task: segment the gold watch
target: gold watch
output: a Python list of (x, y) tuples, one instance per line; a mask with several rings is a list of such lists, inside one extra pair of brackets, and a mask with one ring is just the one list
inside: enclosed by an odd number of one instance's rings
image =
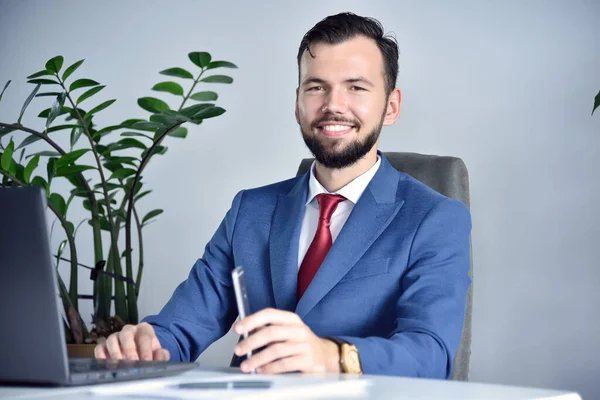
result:
[(350, 374), (362, 375), (363, 372), (362, 369), (359, 352), (356, 346), (345, 341), (335, 338), (330, 337), (326, 338), (337, 344), (340, 352), (340, 365), (342, 372)]

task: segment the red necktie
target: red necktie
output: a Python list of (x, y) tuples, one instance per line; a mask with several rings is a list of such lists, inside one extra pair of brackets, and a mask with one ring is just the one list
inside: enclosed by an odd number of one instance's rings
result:
[(318, 226), (314, 238), (309, 247), (300, 267), (298, 275), (297, 296), (297, 302), (302, 296), (314, 277), (332, 245), (332, 238), (330, 228), (331, 217), (340, 202), (346, 200), (344, 196), (339, 195), (325, 194), (320, 194), (316, 196), (319, 204), (319, 217)]

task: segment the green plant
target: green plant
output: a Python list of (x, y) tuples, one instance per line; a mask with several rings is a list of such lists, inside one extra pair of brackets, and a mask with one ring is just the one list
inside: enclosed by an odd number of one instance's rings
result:
[[(84, 60), (77, 61), (62, 72), (63, 56), (57, 56), (47, 62), (44, 69), (27, 77), (35, 87), (24, 104), (15, 123), (0, 122), (0, 173), (2, 186), (19, 185), (32, 185), (42, 187), (47, 195), (48, 206), (62, 227), (66, 238), (57, 249), (56, 266), (63, 260), (62, 254), (68, 244), (70, 268), (70, 277), (68, 287), (59, 275), (60, 293), (69, 322), (66, 330), (69, 342), (84, 343), (119, 330), (124, 323), (138, 323), (137, 299), (143, 274), (144, 262), (142, 229), (161, 213), (162, 209), (151, 210), (140, 219), (137, 202), (152, 191), (140, 189), (144, 186), (143, 171), (153, 157), (168, 152), (164, 143), (167, 138), (186, 138), (188, 131), (184, 124), (197, 124), (225, 113), (224, 109), (215, 105), (218, 95), (212, 91), (195, 91), (198, 84), (223, 83), (228, 84), (234, 82), (230, 76), (216, 74), (204, 75), (218, 68), (238, 68), (229, 61), (213, 61), (208, 52), (193, 52), (188, 54), (190, 61), (200, 69), (196, 76), (180, 67), (163, 70), (160, 74), (185, 80), (191, 84), (187, 92), (179, 83), (168, 81), (157, 83), (152, 89), (182, 98), (178, 108), (173, 109), (163, 100), (153, 97), (141, 97), (137, 102), (141, 108), (151, 113), (148, 119), (129, 119), (119, 124), (98, 129), (94, 120), (95, 115), (113, 104), (117, 100), (112, 99), (84, 109), (82, 103), (90, 104), (94, 96), (106, 87), (93, 80), (86, 78), (70, 79), (72, 74), (81, 66)], [(94, 311), (92, 318), (94, 329), (90, 332), (83, 323), (79, 311), (79, 300), (86, 297), (78, 293), (78, 266), (81, 256), (77, 253), (75, 238), (80, 226), (87, 220), (92, 227), (94, 279), (93, 293)], [(20, 124), (24, 114), (32, 100), (42, 97), (54, 98), (53, 105), (37, 115), (44, 120), (43, 129), (34, 129)], [(83, 199), (83, 207), (90, 212), (90, 218), (80, 221), (76, 227), (67, 214), (75, 199)], [(73, 186), (68, 196), (52, 191), (52, 183), (58, 178), (65, 178)], [(27, 146), (42, 140), (50, 147), (43, 151), (26, 154)], [(134, 278), (132, 232), (135, 228), (137, 238), (137, 273)], [(35, 174), (42, 158), (47, 158), (45, 176)], [(102, 231), (107, 231), (110, 238), (107, 252), (102, 239)], [(54, 139), (62, 134), (60, 142), (65, 142), (70, 131), (68, 150), (59, 144)], [(120, 252), (120, 233), (124, 230), (124, 251)], [(0, 94), (0, 102), (9, 84), (9, 80)], [(114, 316), (110, 313), (114, 291)], [(79, 163), (85, 156), (90, 159), (90, 163)], [(55, 122), (64, 115), (64, 122)], [(125, 261), (125, 274), (122, 265), (123, 257)], [(48, 91), (38, 93), (42, 87)]]

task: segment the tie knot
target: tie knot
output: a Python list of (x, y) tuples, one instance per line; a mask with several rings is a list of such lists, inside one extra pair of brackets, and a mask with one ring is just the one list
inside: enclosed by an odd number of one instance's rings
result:
[(347, 199), (343, 196), (335, 194), (327, 194), (323, 193), (316, 196), (319, 204), (319, 218), (329, 221), (332, 215), (340, 202), (341, 202)]

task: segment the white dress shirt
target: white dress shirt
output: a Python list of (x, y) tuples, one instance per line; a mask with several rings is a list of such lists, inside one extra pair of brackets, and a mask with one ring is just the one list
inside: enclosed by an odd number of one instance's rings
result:
[[(338, 194), (344, 196), (347, 200), (340, 202), (332, 215), (330, 229), (332, 237), (332, 243), (334, 243), (355, 205), (380, 166), (381, 160), (378, 154), (376, 163), (367, 171), (356, 178), (338, 191), (330, 194)], [(310, 172), (308, 195), (299, 239), (298, 268), (299, 269), (306, 253), (315, 235), (318, 226), (319, 212), (319, 206), (316, 196), (322, 193), (329, 193), (317, 180), (315, 174), (315, 162), (313, 162)]]

